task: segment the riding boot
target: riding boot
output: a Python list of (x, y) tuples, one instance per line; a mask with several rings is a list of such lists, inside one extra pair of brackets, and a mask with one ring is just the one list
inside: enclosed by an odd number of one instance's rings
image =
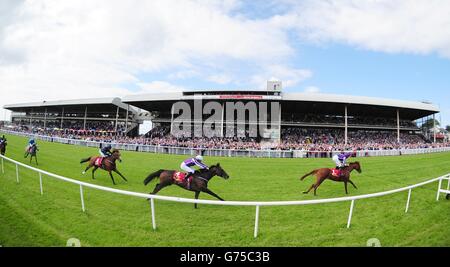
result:
[(194, 173), (188, 173), (185, 177), (185, 181), (189, 181), (188, 180), (192, 175)]

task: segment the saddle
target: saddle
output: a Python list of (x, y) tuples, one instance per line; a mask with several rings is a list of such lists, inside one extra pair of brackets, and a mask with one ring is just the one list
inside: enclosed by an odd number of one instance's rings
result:
[(101, 168), (103, 166), (103, 162), (104, 158), (102, 157), (97, 157), (95, 160), (94, 165), (97, 167)]
[(342, 173), (342, 170), (339, 170), (335, 168), (330, 170), (332, 171), (332, 174), (333, 176), (338, 178), (341, 177)]
[(190, 176), (187, 182), (186, 178), (187, 174), (183, 172), (175, 172), (172, 177), (175, 182), (180, 185), (187, 185), (189, 187), (192, 181), (193, 177), (194, 176)]

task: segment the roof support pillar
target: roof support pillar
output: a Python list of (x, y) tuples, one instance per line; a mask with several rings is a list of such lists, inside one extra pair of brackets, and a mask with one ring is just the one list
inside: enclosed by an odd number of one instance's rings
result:
[(174, 112), (174, 104), (172, 104), (171, 113), (171, 121), (170, 134), (173, 135), (173, 128)]
[(281, 103), (278, 102), (279, 110), (279, 114), (278, 129), (278, 144), (280, 144), (281, 140), (281, 130), (282, 114), (282, 108)]
[(44, 117), (44, 132), (46, 130), (47, 120), (47, 108), (45, 108)]
[(115, 135), (117, 136), (118, 125), (119, 113), (119, 105), (116, 110), (116, 114), (115, 127)]
[(400, 143), (400, 111), (401, 110), (397, 109), (397, 142)]
[(222, 112), (221, 116), (222, 114), (221, 118), (222, 116), (221, 123), (221, 137), (224, 137), (224, 121), (225, 117), (224, 119), (225, 115), (225, 105), (223, 102), (222, 107)]
[(125, 131), (129, 130), (128, 129), (128, 124), (129, 110), (129, 104), (127, 104), (126, 116), (125, 121)]
[(63, 125), (64, 115), (64, 106), (62, 109), (61, 122), (60, 129), (63, 129)]
[(87, 115), (88, 108), (86, 105), (85, 109), (84, 124), (83, 129), (86, 130)]
[(436, 116), (437, 115), (433, 114), (433, 136), (434, 142), (435, 144), (437, 140), (435, 139), (437, 139), (436, 126), (437, 126), (436, 123)]
[(32, 112), (33, 114), (33, 108), (30, 113), (30, 122), (29, 127), (30, 125), (30, 129), (31, 131), (33, 127), (32, 122), (33, 117)]
[(348, 145), (348, 105), (345, 105), (345, 145)]

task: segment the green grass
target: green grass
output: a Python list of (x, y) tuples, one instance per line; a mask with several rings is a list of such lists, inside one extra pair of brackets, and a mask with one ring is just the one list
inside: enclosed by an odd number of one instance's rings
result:
[[(350, 202), (305, 206), (261, 207), (259, 238), (253, 239), (255, 208), (200, 205), (196, 211), (191, 204), (156, 201), (156, 213), (157, 231), (152, 231), (149, 202), (141, 199), (85, 188), (86, 213), (81, 212), (79, 186), (43, 176), (44, 196), (40, 195), (38, 174), (19, 167), (21, 182), (16, 184), (15, 165), (5, 162), (5, 174), (0, 174), (0, 245), (5, 247), (16, 246), (64, 246), (69, 238), (78, 238), (83, 246), (344, 246), (365, 246), (368, 239), (377, 237), (384, 246), (450, 246), (450, 201), (435, 202), (437, 183), (413, 190), (409, 214), (404, 213), (407, 196), (406, 192), (379, 198), (356, 201), (351, 229), (346, 228)], [(299, 177), (315, 168), (333, 166), (329, 159), (279, 159), (221, 158), (205, 157), (208, 164), (220, 163), (231, 177), (228, 181), (215, 177), (208, 187), (227, 200), (249, 201), (300, 200), (345, 196), (343, 184), (325, 181), (318, 191), (319, 197), (300, 194), (313, 183), (312, 177), (300, 183)], [(450, 152), (415, 156), (360, 158), (363, 170), (362, 174), (353, 173), (353, 180), (360, 190), (349, 187), (350, 196), (390, 190), (428, 180), (450, 172)], [(78, 163), (80, 159), (97, 153), (97, 149), (37, 141), (40, 145), (39, 168), (86, 182), (113, 187), (111, 181), (106, 172), (100, 171), (96, 173), (96, 180), (92, 180), (89, 173), (84, 176), (80, 172), (85, 168)], [(126, 184), (117, 175), (115, 188), (147, 193), (154, 189), (155, 180), (146, 187), (141, 183), (148, 173), (160, 168), (177, 169), (184, 156), (166, 155), (123, 151), (119, 169), (130, 181)], [(7, 156), (23, 162), (23, 152), (27, 139), (9, 135)], [(173, 186), (160, 191), (160, 195), (193, 198), (193, 193)], [(200, 199), (214, 199), (202, 193)]]

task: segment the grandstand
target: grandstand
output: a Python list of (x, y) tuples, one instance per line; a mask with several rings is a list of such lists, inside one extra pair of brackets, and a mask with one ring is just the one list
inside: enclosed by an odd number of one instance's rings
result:
[[(160, 94), (131, 95), (122, 98), (71, 100), (9, 105), (3, 107), (12, 111), (12, 122), (27, 131), (43, 131), (55, 135), (82, 138), (88, 136), (95, 141), (106, 141), (113, 140), (119, 143), (196, 148), (256, 150), (265, 149), (290, 150), (312, 149), (323, 151), (350, 149), (371, 150), (422, 147), (428, 143), (436, 142), (439, 136), (430, 136), (428, 129), (421, 128), (440, 111), (438, 107), (430, 103), (367, 97), (309, 93), (285, 93), (278, 89), (277, 90), (218, 90), (190, 91)], [(217, 102), (220, 108), (215, 120), (219, 135), (212, 138), (201, 136), (173, 136), (174, 122), (178, 115), (173, 106), (181, 101), (187, 104), (193, 112), (199, 105), (202, 110), (211, 102)], [(269, 117), (277, 123), (261, 131), (260, 122), (247, 116), (243, 121), (225, 116), (226, 105), (242, 103), (243, 109), (247, 109), (249, 103), (267, 103)], [(211, 115), (201, 114), (201, 121), (195, 121), (194, 113), (180, 121), (195, 133), (195, 125), (202, 125)], [(145, 120), (152, 120), (153, 130), (142, 136), (138, 135), (138, 126)], [(235, 126), (242, 125), (244, 130), (243, 135), (225, 136), (230, 125)], [(248, 134), (253, 125), (259, 133), (256, 138)], [(272, 107), (273, 102), (279, 104), (278, 108)], [(272, 114), (273, 109), (280, 112)], [(273, 114), (279, 114), (277, 119)]]
[[(359, 132), (380, 132), (389, 133), (390, 136), (395, 135), (397, 142), (402, 142), (402, 136), (418, 135), (429, 141), (433, 141), (419, 126), (429, 119), (433, 118), (439, 111), (438, 107), (428, 103), (404, 101), (365, 97), (304, 93), (282, 93), (278, 91), (270, 91), (193, 91), (165, 94), (153, 94), (129, 96), (122, 99), (124, 103), (127, 103), (151, 112), (155, 126), (172, 129), (173, 116), (172, 107), (177, 101), (183, 101), (190, 104), (192, 110), (195, 101), (202, 101), (202, 108), (211, 101), (219, 102), (222, 106), (222, 114), (225, 109), (224, 104), (230, 102), (234, 103), (241, 102), (245, 104), (251, 101), (258, 102), (276, 102), (281, 104), (281, 120), (279, 120), (278, 134), (274, 135), (274, 139), (282, 141), (284, 133), (295, 132), (299, 129), (316, 132), (321, 131), (335, 132), (343, 137), (341, 143), (348, 144), (351, 136)], [(248, 119), (244, 122), (247, 130), (251, 124), (256, 122)], [(227, 122), (223, 115), (220, 125), (224, 128)], [(185, 122), (194, 125), (193, 119)], [(222, 134), (226, 129), (222, 129)]]
[(65, 100), (61, 101), (48, 101), (29, 103), (6, 105), (4, 108), (12, 111), (11, 118), (12, 124), (20, 126), (22, 130), (27, 130), (37, 132), (69, 133), (75, 135), (92, 135), (123, 136), (129, 135), (133, 136), (137, 135), (138, 127), (142, 122), (139, 118), (137, 108), (123, 102), (118, 98), (95, 98), (93, 99)]

